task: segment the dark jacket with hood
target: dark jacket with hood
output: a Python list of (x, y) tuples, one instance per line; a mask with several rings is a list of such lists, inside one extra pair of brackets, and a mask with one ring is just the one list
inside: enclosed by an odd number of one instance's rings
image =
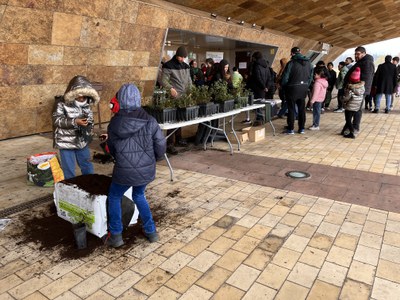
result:
[(266, 61), (264, 58), (258, 58), (251, 64), (250, 75), (248, 79), (248, 87), (252, 90), (254, 94), (254, 98), (258, 99), (259, 98), (265, 98), (265, 94), (266, 94), (265, 90), (268, 86), (268, 84), (271, 80), (270, 70)]
[[(234, 89), (233, 88), (233, 86), (231, 78), (227, 80), (225, 76), (225, 66), (229, 65), (229, 63), (227, 60), (223, 59), (218, 63), (217, 63), (214, 65), (216, 69), (215, 68), (215, 73), (213, 77), (212, 78), (211, 84), (217, 81), (222, 81), (227, 83), (228, 90)], [(228, 71), (229, 73), (229, 68)]]
[(375, 70), (374, 61), (372, 56), (368, 54), (365, 55), (365, 56), (358, 61), (350, 68), (345, 77), (344, 82), (344, 86), (348, 86), (346, 85), (349, 84), (349, 78), (352, 73), (355, 69), (355, 68), (359, 67), (361, 71), (361, 76), (360, 80), (364, 82), (365, 82), (365, 95), (370, 95), (373, 79)]
[(192, 82), (190, 75), (190, 69), (189, 65), (184, 62), (180, 63), (177, 59), (175, 54), (172, 59), (167, 62), (163, 64), (162, 73), (162, 84), (165, 89), (169, 90), (173, 87), (178, 93), (178, 97), (186, 93), (191, 86)]
[(374, 84), (372, 85), (376, 86), (376, 93), (379, 94), (391, 94), (394, 92), (397, 82), (396, 66), (389, 61), (379, 65), (375, 74), (374, 79)]
[(305, 98), (309, 87), (313, 79), (313, 69), (309, 60), (309, 59), (300, 53), (296, 53), (286, 65), (284, 72), (283, 72), (281, 84), (285, 92), (285, 94), (288, 99), (301, 98)]
[(120, 106), (119, 112), (112, 118), (108, 127), (108, 138), (107, 142), (111, 154), (115, 160), (112, 179), (117, 184), (129, 186), (139, 186), (147, 184), (154, 180), (156, 171), (156, 161), (162, 159), (166, 149), (166, 140), (156, 120), (145, 112), (141, 107), (141, 102), (140, 93), (135, 85), (129, 84), (125, 84), (119, 90), (117, 96)]
[[(95, 105), (99, 102), (100, 98), (97, 92), (86, 77), (78, 75), (71, 79), (62, 100), (58, 102), (52, 116), (54, 132), (54, 146), (59, 149), (67, 149), (71, 150), (82, 149), (87, 146), (91, 139), (94, 120), (93, 119), (93, 113), (90, 107), (91, 104)], [(78, 118), (87, 118), (89, 125), (86, 127), (81, 127), (76, 124), (75, 119)], [(79, 103), (74, 100), (79, 96), (83, 96), (87, 98), (87, 102)]]

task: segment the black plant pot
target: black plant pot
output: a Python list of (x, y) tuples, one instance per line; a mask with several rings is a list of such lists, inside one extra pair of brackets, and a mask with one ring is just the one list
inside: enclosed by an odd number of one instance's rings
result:
[(178, 108), (177, 111), (177, 120), (180, 121), (189, 121), (198, 118), (199, 112), (199, 106), (189, 106), (191, 107), (182, 108)]
[(228, 112), (234, 109), (234, 104), (235, 106), (234, 99), (230, 99), (232, 100), (227, 100), (221, 103), (220, 102), (219, 112)]
[(177, 118), (176, 113), (177, 115), (177, 108), (173, 108), (157, 109), (150, 107), (145, 107), (145, 110), (152, 116), (156, 119), (158, 123), (162, 124), (167, 123), (172, 123), (176, 122)]
[(199, 117), (203, 117), (208, 116), (214, 114), (218, 112), (218, 107), (220, 106), (216, 106), (214, 102), (207, 102), (209, 103), (201, 104), (199, 106)]
[(249, 105), (253, 105), (254, 103), (254, 95), (252, 94), (251, 93), (248, 97), (248, 103)]
[(85, 249), (87, 246), (86, 229), (86, 225), (83, 223), (72, 224), (73, 228), (73, 231), (76, 244), (77, 248), (80, 249)]

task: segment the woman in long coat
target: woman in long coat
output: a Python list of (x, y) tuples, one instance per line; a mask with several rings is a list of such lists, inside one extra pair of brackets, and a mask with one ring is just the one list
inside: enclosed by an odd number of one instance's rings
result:
[(373, 84), (376, 88), (376, 102), (375, 106), (374, 113), (378, 113), (380, 108), (380, 103), (383, 95), (385, 95), (386, 103), (385, 113), (389, 113), (391, 106), (392, 95), (396, 86), (397, 81), (396, 70), (396, 66), (391, 62), (392, 58), (390, 55), (386, 55), (384, 63), (379, 65), (375, 74), (374, 79), (374, 84)]

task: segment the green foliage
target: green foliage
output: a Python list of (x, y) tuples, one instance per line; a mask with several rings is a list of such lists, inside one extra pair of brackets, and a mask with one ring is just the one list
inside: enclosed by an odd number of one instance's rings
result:
[(215, 101), (220, 103), (234, 98), (234, 96), (229, 93), (228, 90), (228, 86), (226, 82), (220, 81), (216, 81), (212, 86), (210, 90), (210, 92), (212, 95)]
[(192, 96), (194, 100), (195, 100), (197, 104), (205, 104), (210, 102), (211, 100), (211, 95), (209, 91), (209, 87), (205, 85), (197, 87), (195, 87), (192, 91)]
[(178, 108), (184, 108), (197, 105), (196, 104), (196, 101), (194, 97), (193, 96), (193, 92), (196, 87), (192, 86), (192, 88), (188, 90), (186, 94), (181, 95), (181, 97), (180, 97), (175, 100), (174, 99), (175, 107)]
[(174, 108), (175, 106), (175, 100), (170, 96), (170, 92), (162, 88), (157, 88), (154, 90), (153, 97), (153, 103), (150, 107), (157, 110), (162, 110), (168, 108)]

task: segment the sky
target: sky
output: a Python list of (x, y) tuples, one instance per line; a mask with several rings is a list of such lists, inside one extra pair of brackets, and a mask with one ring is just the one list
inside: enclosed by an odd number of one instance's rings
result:
[[(400, 37), (375, 43), (371, 44), (363, 45), (366, 49), (367, 53), (375, 57), (375, 63), (382, 63), (384, 60), (384, 56), (389, 55), (396, 56), (400, 56)], [(354, 51), (355, 47), (347, 50), (334, 61), (335, 67), (341, 61), (343, 61), (346, 57), (351, 56), (354, 60)]]

